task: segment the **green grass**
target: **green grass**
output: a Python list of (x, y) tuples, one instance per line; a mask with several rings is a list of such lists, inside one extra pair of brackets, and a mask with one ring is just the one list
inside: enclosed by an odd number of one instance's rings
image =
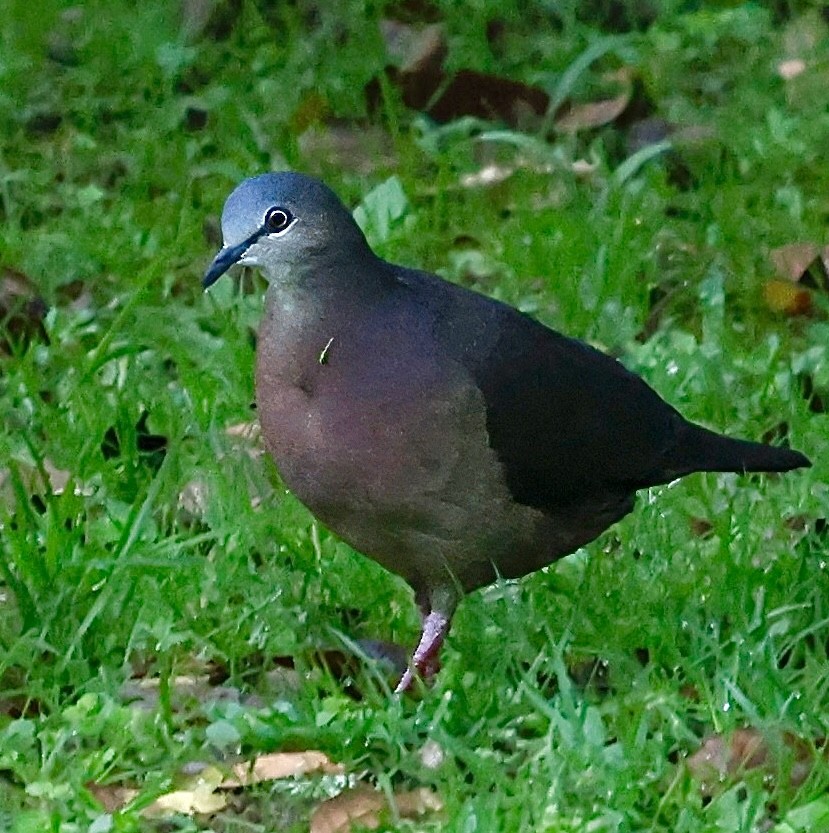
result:
[[(562, 4), (557, 17), (542, 4), (435, 4), (449, 34), (451, 67), (481, 69), (545, 87), (552, 95), (589, 98), (603, 71), (632, 64), (648, 113), (698, 133), (675, 141), (674, 155), (631, 159), (623, 122), (573, 136), (492, 133), (498, 125), (437, 125), (406, 109), (388, 83), (378, 112), (367, 115), (363, 88), (388, 61), (376, 23), (385, 13), (369, 3), (275, 12), (245, 1), (227, 37), (182, 38), (176, 4), (13, 2), (0, 32), (0, 267), (24, 275), (49, 307), (41, 330), (9, 314), (0, 337), (0, 571), (0, 829), (13, 831), (302, 830), (313, 807), (345, 785), (332, 777), (262, 784), (215, 815), (148, 819), (140, 809), (181, 782), (188, 767), (281, 750), (322, 749), (355, 779), (392, 791), (432, 786), (446, 805), (441, 815), (387, 824), (400, 830), (681, 831), (824, 830), (829, 767), (820, 756), (802, 783), (793, 783), (786, 732), (814, 746), (829, 733), (828, 477), (829, 309), (825, 281), (808, 316), (774, 314), (762, 301), (772, 248), (802, 240), (827, 243), (829, 29), (811, 4), (655, 4), (655, 21), (640, 21), (637, 4)], [(263, 283), (222, 281), (205, 297), (198, 281), (216, 246), (214, 221), (229, 190), (244, 176), (282, 167), (319, 171), (350, 205), (360, 204), (375, 248), (385, 256), (474, 286), (617, 354), (689, 417), (744, 437), (786, 437), (814, 460), (815, 468), (783, 477), (698, 476), (641, 495), (637, 511), (586, 549), (541, 573), (469, 596), (458, 612), (435, 687), (418, 699), (391, 700), (383, 676), (367, 659), (339, 672), (329, 652), (366, 637), (412, 643), (417, 621), (406, 587), (323, 531), (285, 489), (255, 440), (225, 430), (253, 420), (252, 361)], [(707, 735), (757, 728), (777, 752), (768, 766), (736, 773), (705, 796), (683, 762)], [(378, 130), (393, 155), (329, 156), (298, 140), (305, 125), (319, 117), (355, 134)], [(505, 182), (485, 189), (459, 185), (486, 160), (522, 167)], [(132, 803), (107, 814), (88, 791), (91, 782), (137, 788)], [(224, 682), (188, 694), (179, 678), (203, 675), (219, 667)], [(784, 83), (776, 64), (793, 56), (807, 61), (804, 75)], [(430, 769), (420, 757), (427, 739), (442, 747), (442, 763)], [(485, 38), (485, 19), (505, 23), (498, 50)], [(594, 166), (587, 176), (572, 170), (580, 158)], [(62, 490), (51, 486), (57, 470), (69, 478)], [(136, 701), (139, 679), (156, 683)]]

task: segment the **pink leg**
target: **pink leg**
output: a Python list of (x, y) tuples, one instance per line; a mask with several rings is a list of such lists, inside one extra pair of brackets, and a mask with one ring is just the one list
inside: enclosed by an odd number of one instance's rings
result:
[(451, 617), (442, 612), (435, 610), (430, 610), (423, 620), (421, 636), (408, 667), (394, 690), (397, 695), (410, 689), (416, 675), (427, 678), (433, 674), (437, 666), (437, 656), (449, 628)]

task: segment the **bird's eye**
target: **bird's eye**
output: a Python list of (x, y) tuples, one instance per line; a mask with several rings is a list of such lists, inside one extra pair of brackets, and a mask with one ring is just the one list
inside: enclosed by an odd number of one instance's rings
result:
[(294, 219), (291, 213), (284, 209), (278, 207), (274, 207), (269, 209), (265, 215), (264, 221), (264, 225), (269, 233), (275, 233), (285, 231)]

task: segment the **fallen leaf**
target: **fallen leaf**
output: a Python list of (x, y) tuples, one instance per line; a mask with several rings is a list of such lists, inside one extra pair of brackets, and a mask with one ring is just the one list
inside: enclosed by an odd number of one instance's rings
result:
[(193, 767), (195, 771), (186, 778), (184, 787), (160, 796), (151, 804), (142, 810), (142, 815), (153, 817), (164, 817), (177, 814), (189, 815), (198, 814), (212, 814), (226, 807), (227, 800), (225, 796), (216, 792), (222, 778), (220, 770), (215, 766), (198, 764)]
[(816, 244), (809, 242), (796, 242), (772, 249), (769, 254), (771, 260), (779, 276), (798, 283), (812, 265), (821, 255), (826, 256), (826, 251), (821, 252), (821, 248)]
[(453, 121), (464, 116), (470, 116), (484, 120), (501, 121), (512, 127), (523, 129), (533, 126), (546, 112), (549, 102), (549, 96), (543, 89), (505, 78), (471, 70), (461, 70), (453, 75), (440, 96), (425, 112), (436, 121), (442, 123)]
[[(363, 787), (359, 787), (345, 792), (324, 802), (314, 812), (311, 818), (310, 833), (344, 833), (357, 824), (369, 829), (376, 829), (380, 826), (381, 818), (389, 808), (385, 794)], [(423, 787), (407, 792), (395, 794), (394, 801), (397, 812), (401, 817), (410, 818), (421, 816), (429, 812), (436, 812), (442, 809), (443, 803), (437, 794), (431, 790)]]
[(225, 432), (228, 436), (241, 437), (253, 441), (259, 438), (260, 428), (258, 421), (248, 421), (246, 422), (236, 423), (225, 428)]
[(796, 242), (773, 249), (768, 254), (779, 278), (766, 281), (763, 287), (763, 293), (767, 306), (774, 311), (794, 315), (810, 313), (812, 306), (812, 298), (806, 287), (817, 290), (829, 291), (829, 246), (822, 247), (812, 242)]
[(311, 127), (324, 124), (331, 117), (331, 108), (327, 98), (315, 90), (304, 95), (290, 117), (290, 128), (296, 135), (300, 135)]
[(816, 750), (826, 755), (827, 747), (825, 741), (821, 739), (812, 744), (787, 732), (782, 735), (782, 744), (778, 747), (771, 745), (756, 728), (737, 729), (731, 736), (712, 735), (705, 739), (698, 750), (686, 760), (686, 766), (693, 777), (700, 782), (700, 790), (703, 795), (711, 795), (736, 776), (746, 771), (760, 768), (775, 769), (779, 766), (778, 757), (781, 751), (786, 750), (795, 757), (788, 772), (790, 784), (795, 787), (803, 783), (809, 775), (815, 762)]
[[(390, 19), (380, 21), (380, 32), (386, 46), (386, 52), (392, 64), (385, 70), (390, 82), (400, 89), (405, 105), (413, 109), (425, 110), (440, 87), (445, 77), (442, 66), (448, 50), (444, 29), (439, 23), (420, 27)], [(382, 84), (375, 78), (367, 87), (366, 91), (370, 112), (376, 111), (380, 106), (382, 99)]]
[(686, 699), (696, 703), (701, 699), (699, 691), (693, 684), (684, 684), (679, 690), (679, 694)]
[(139, 791), (134, 788), (125, 787), (120, 785), (104, 785), (91, 782), (86, 784), (87, 789), (107, 813), (115, 813), (121, 809), (138, 795)]
[[(225, 778), (216, 766), (196, 762), (185, 768), (185, 788), (175, 790), (160, 796), (142, 811), (143, 816), (162, 817), (178, 814), (188, 815), (216, 813), (227, 805), (227, 798), (216, 790), (251, 786), (262, 782), (319, 773), (332, 774), (341, 774), (345, 771), (342, 766), (333, 762), (323, 753), (313, 750), (294, 753), (278, 753), (263, 755), (251, 762), (240, 762), (232, 767), (233, 776)], [(107, 812), (116, 812), (138, 795), (138, 790), (121, 786), (90, 783), (86, 787)], [(402, 814), (417, 812), (408, 793), (404, 794)]]
[(804, 533), (809, 530), (812, 520), (810, 515), (803, 513), (799, 513), (785, 519), (785, 526), (789, 529), (799, 533)]
[(398, 22), (385, 21), (382, 30), (390, 55), (399, 57), (399, 66), (401, 73), (422, 78), (433, 77), (439, 73), (448, 52), (445, 30), (441, 24), (431, 24), (419, 30)]
[(592, 176), (598, 169), (598, 163), (589, 161), (585, 159), (579, 159), (572, 162), (571, 169), (574, 175), (582, 178)]
[(806, 63), (801, 59), (795, 58), (782, 61), (778, 64), (777, 70), (780, 77), (787, 81), (791, 80), (802, 74), (806, 69)]
[(515, 166), (508, 166), (493, 164), (489, 164), (474, 172), (462, 175), (460, 179), (460, 184), (465, 188), (472, 188), (485, 187), (501, 183), (513, 175), (518, 168)]
[[(72, 477), (71, 472), (60, 468), (48, 458), (44, 458), (39, 467), (29, 462), (23, 463), (15, 461), (14, 471), (7, 468), (0, 468), (0, 502), (13, 506), (17, 499), (14, 479), (19, 478), (19, 483), (32, 500), (43, 502), (48, 495), (61, 495)], [(93, 492), (93, 487), (74, 481), (73, 494), (80, 496), (89, 496)]]
[(154, 802), (142, 810), (141, 815), (149, 817), (163, 817), (175, 815), (213, 814), (224, 808), (227, 802), (226, 797), (216, 792), (211, 788), (206, 786), (190, 790), (177, 790), (158, 797)]
[(428, 769), (438, 769), (444, 761), (446, 756), (444, 749), (434, 740), (428, 739), (424, 744), (420, 751), (419, 757), (422, 765)]
[(238, 437), (243, 437), (247, 439), (254, 440), (259, 437), (260, 429), (258, 421), (254, 420), (231, 424), (225, 428), (225, 434), (229, 436)]
[[(72, 474), (67, 470), (62, 469), (58, 467), (48, 458), (44, 458), (42, 465), (48, 479), (51, 491), (54, 495), (58, 495), (62, 494)], [(85, 494), (78, 485), (75, 489), (75, 494)]]
[(190, 521), (203, 517), (207, 506), (208, 485), (203, 480), (191, 480), (184, 485), (178, 495), (178, 507)]
[(93, 306), (93, 298), (86, 281), (76, 279), (60, 285), (55, 289), (56, 297), (56, 304), (67, 307), (75, 311), (90, 311)]
[[(443, 26), (439, 24), (417, 27), (397, 21), (386, 20), (381, 23), (381, 33), (386, 43), (387, 53), (394, 63), (387, 71), (390, 81), (400, 89), (403, 101), (407, 107), (425, 112), (438, 123), (445, 123), (467, 116), (488, 120), (499, 120), (516, 127), (524, 126), (546, 113), (550, 97), (543, 89), (510, 79), (469, 69), (461, 69), (453, 73), (446, 71), (443, 65), (448, 53), (447, 40)], [(382, 96), (380, 86), (376, 79), (366, 89), (370, 110), (375, 109)]]
[(593, 129), (612, 122), (623, 112), (628, 102), (628, 95), (620, 94), (619, 96), (609, 99), (572, 105), (562, 117), (555, 120), (555, 127), (561, 132), (569, 133), (587, 129)]
[[(22, 694), (0, 697), (0, 715), (16, 720), (22, 718), (36, 718), (42, 714), (44, 706), (39, 700)], [(11, 600), (10, 591), (0, 591), (0, 605), (8, 605)], [(0, 691), (3, 691), (3, 682), (0, 678)]]
[(707, 536), (713, 529), (713, 524), (708, 519), (694, 516), (689, 519), (689, 524), (693, 535), (701, 538)]
[(705, 739), (699, 749), (687, 759), (686, 766), (693, 777), (700, 782), (700, 790), (705, 795), (712, 795), (718, 786), (741, 770), (755, 768), (766, 763), (768, 755), (768, 749), (760, 733), (752, 729), (738, 729), (730, 739), (720, 735), (712, 735)]
[[(170, 678), (167, 683), (173, 711), (178, 711), (186, 707), (187, 703), (192, 701), (207, 702), (231, 702), (235, 703), (246, 702), (238, 689), (216, 684), (209, 674), (187, 675), (181, 674)], [(156, 709), (161, 695), (161, 680), (157, 677), (145, 677), (128, 680), (121, 688), (121, 697), (138, 708)]]
[(792, 315), (803, 315), (809, 313), (812, 307), (812, 299), (808, 290), (787, 281), (779, 280), (767, 280), (763, 286), (763, 296), (768, 307), (774, 312)]
[(420, 787), (416, 790), (395, 794), (394, 800), (398, 813), (403, 817), (410, 818), (426, 814), (428, 812), (439, 812), (443, 807), (443, 802), (434, 791), (424, 787)]
[[(508, 165), (503, 165), (492, 163), (484, 166), (473, 172), (462, 175), (459, 181), (462, 188), (484, 188), (504, 182), (508, 179), (517, 171), (529, 171), (535, 174), (551, 174), (555, 172), (555, 167), (547, 163), (537, 163), (519, 157), (512, 163)], [(574, 173), (578, 173), (575, 162), (573, 168)]]
[(313, 750), (298, 752), (273, 753), (261, 756), (250, 762), (242, 762), (235, 764), (232, 768), (233, 775), (221, 781), (220, 788), (227, 789), (250, 786), (261, 782), (295, 777), (312, 773), (341, 774), (345, 771), (342, 765), (334, 763), (325, 753)]
[(48, 306), (37, 290), (33, 281), (23, 273), (9, 268), (3, 268), (0, 272), (0, 351), (10, 353), (17, 343), (26, 344), (33, 339), (48, 340), (44, 324)]
[(359, 822), (364, 827), (375, 830), (379, 825), (378, 814), (386, 805), (384, 796), (366, 787), (360, 787), (343, 793), (322, 803), (312, 814), (310, 825), (310, 833), (337, 833), (350, 830), (353, 823)]
[(624, 112), (630, 102), (633, 92), (633, 74), (631, 68), (624, 67), (605, 76), (605, 80), (621, 86), (620, 92), (611, 97), (596, 101), (580, 103), (572, 103), (565, 108), (563, 114), (557, 117), (554, 123), (556, 129), (563, 133), (574, 133), (582, 130), (593, 129), (613, 122)]
[(191, 43), (205, 39), (220, 41), (227, 39), (240, 18), (241, 0), (181, 0), (179, 8), (182, 32), (187, 42)]

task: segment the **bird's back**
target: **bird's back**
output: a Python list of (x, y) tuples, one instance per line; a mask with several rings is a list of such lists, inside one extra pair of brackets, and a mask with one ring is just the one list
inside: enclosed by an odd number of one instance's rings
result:
[(489, 441), (504, 467), (505, 477), (516, 500), (543, 510), (556, 510), (597, 493), (632, 492), (640, 488), (661, 484), (695, 471), (783, 471), (809, 464), (800, 452), (726, 437), (687, 421), (640, 378), (616, 360), (582, 342), (562, 335), (507, 305), (461, 287), (448, 285), (428, 273), (404, 271), (404, 278), (432, 307), (442, 354), (461, 363), (484, 396)]

